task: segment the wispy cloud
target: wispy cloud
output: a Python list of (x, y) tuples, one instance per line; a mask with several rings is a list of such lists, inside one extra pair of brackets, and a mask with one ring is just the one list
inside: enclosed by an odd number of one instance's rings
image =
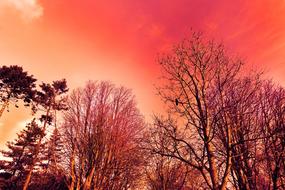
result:
[(42, 7), (37, 0), (0, 0), (0, 11), (4, 8), (11, 8), (16, 10), (25, 21), (30, 21), (40, 17), (43, 13), (43, 9)]

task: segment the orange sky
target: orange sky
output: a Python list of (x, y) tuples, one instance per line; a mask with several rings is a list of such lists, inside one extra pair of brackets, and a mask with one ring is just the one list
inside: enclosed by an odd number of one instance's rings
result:
[[(17, 64), (22, 66), (41, 81), (49, 81), (64, 78), (68, 80), (70, 88), (81, 86), (88, 80), (109, 80), (119, 85), (123, 85), (132, 89), (137, 98), (139, 108), (149, 118), (152, 113), (162, 110), (158, 99), (155, 95), (154, 84), (157, 80), (159, 69), (155, 59), (158, 53), (168, 50), (171, 45), (189, 34), (190, 28), (205, 32), (208, 36), (224, 42), (227, 48), (245, 58), (247, 62), (255, 67), (265, 69), (270, 77), (285, 85), (285, 65), (283, 56), (285, 52), (285, 0), (253, 0), (249, 1), (239, 0), (232, 1), (224, 0), (142, 0), (54, 0), (0, 0), (0, 61), (1, 65)], [(15, 132), (19, 130), (27, 118), (28, 112), (14, 111), (9, 113), (5, 112), (0, 121), (0, 148), (6, 141), (15, 138)]]

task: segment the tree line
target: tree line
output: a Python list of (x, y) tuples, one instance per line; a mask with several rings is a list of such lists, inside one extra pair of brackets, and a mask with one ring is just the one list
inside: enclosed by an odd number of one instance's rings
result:
[(137, 107), (134, 95), (125, 87), (118, 87), (109, 82), (88, 81), (84, 87), (78, 88), (69, 93), (65, 79), (37, 85), (35, 77), (26, 73), (21, 66), (1, 66), (0, 71), (0, 85), (1, 107), (0, 118), (9, 107), (23, 105), (31, 108), (33, 118), (17, 136), (16, 140), (7, 142), (7, 148), (1, 151), (3, 158), (0, 162), (0, 189), (26, 189), (109, 190), (145, 189), (150, 190), (193, 190), (204, 189), (219, 190), (234, 189), (238, 190), (277, 189), (285, 189), (285, 89), (280, 85), (264, 77), (263, 73), (248, 69), (243, 60), (230, 54), (222, 44), (206, 39), (202, 34), (194, 32), (190, 37), (173, 46), (172, 52), (160, 55), (157, 61), (161, 68), (161, 82), (157, 87), (157, 91), (166, 108), (165, 113), (154, 114), (151, 122), (147, 123)]

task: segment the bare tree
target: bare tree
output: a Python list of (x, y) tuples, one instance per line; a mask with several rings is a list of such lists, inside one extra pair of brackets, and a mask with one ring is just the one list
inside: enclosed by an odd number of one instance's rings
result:
[(284, 180), (285, 174), (285, 164), (284, 166), (285, 160), (285, 130), (284, 126), (285, 120), (285, 90), (280, 86), (274, 84), (274, 83), (268, 81), (264, 83), (261, 93), (262, 100), (261, 103), (261, 112), (262, 116), (261, 120), (262, 124), (262, 128), (261, 129), (263, 134), (266, 138), (262, 139), (263, 145), (263, 150), (264, 167), (260, 169), (264, 171), (263, 175), (268, 176), (264, 183), (265, 188), (276, 190), (285, 188)]
[(203, 188), (208, 188), (213, 190), (230, 188), (241, 189), (273, 189), (284, 188), (284, 125), (285, 111), (284, 107), (285, 97), (284, 88), (276, 86), (272, 83), (261, 79), (261, 74), (254, 72), (249, 74), (242, 70), (242, 61), (227, 55), (222, 45), (206, 41), (198, 34), (194, 33), (192, 37), (175, 46), (173, 52), (162, 56), (159, 60), (163, 70), (163, 83), (158, 89), (159, 94), (168, 107), (168, 118), (155, 117), (153, 129), (148, 143), (153, 154), (176, 159), (186, 164), (190, 168), (199, 172), (204, 181)]
[[(244, 76), (239, 79), (234, 80), (231, 85), (228, 86), (222, 103), (217, 104), (217, 108), (221, 111), (217, 118), (216, 127), (218, 138), (216, 142), (216, 148), (220, 151), (221, 157), (225, 157), (227, 154), (227, 149), (231, 148), (232, 154), (232, 165), (231, 170), (233, 186), (239, 189), (256, 189), (256, 178), (258, 174), (258, 170), (257, 167), (259, 162), (258, 157), (259, 152), (258, 149), (260, 145), (260, 141), (263, 137), (260, 128), (260, 99), (258, 95), (260, 90), (261, 82), (259, 75), (251, 74), (253, 76)], [(227, 131), (230, 127), (231, 131), (231, 147), (228, 147), (227, 142)], [(218, 108), (223, 105), (223, 108)]]
[[(201, 180), (199, 179), (201, 176), (198, 171), (191, 168), (185, 163), (181, 161), (171, 157), (165, 156), (162, 154), (156, 154), (149, 150), (153, 150), (153, 146), (167, 147), (170, 142), (165, 139), (165, 135), (162, 133), (158, 133), (159, 129), (162, 126), (155, 126), (147, 130), (143, 138), (142, 143), (142, 148), (144, 151), (145, 160), (144, 164), (145, 176), (145, 188), (151, 190), (170, 190), (174, 189), (181, 190), (190, 190), (198, 189), (198, 187), (202, 187), (202, 183), (200, 183)], [(155, 136), (156, 140), (155, 144), (152, 143), (155, 141), (148, 141)]]
[(69, 109), (64, 116), (64, 124), (62, 128), (66, 146), (66, 154), (70, 159), (66, 166), (70, 172), (71, 180), (69, 188), (86, 189), (128, 189), (135, 186), (139, 178), (140, 172), (139, 168), (141, 164), (141, 153), (138, 142), (139, 137), (144, 125), (143, 119), (138, 110), (133, 96), (130, 91), (122, 87), (118, 88), (108, 82), (88, 82), (85, 88), (73, 91), (69, 98), (68, 105)]
[[(205, 184), (211, 189), (226, 189), (229, 180), (232, 163), (232, 126), (228, 124), (225, 128), (224, 147), (225, 154), (222, 158), (215, 144), (219, 139), (217, 134), (218, 118), (221, 113), (226, 107), (225, 102), (227, 90), (238, 77), (240, 69), (242, 65), (242, 61), (228, 56), (223, 46), (212, 41), (205, 41), (200, 34), (194, 33), (192, 37), (175, 46), (172, 53), (161, 57), (159, 61), (163, 71), (163, 85), (158, 88), (159, 94), (164, 102), (168, 105), (170, 115), (177, 118), (177, 124), (169, 120), (163, 121), (156, 117), (155, 124), (159, 126), (164, 134), (165, 138), (169, 145), (165, 147), (154, 147), (153, 151), (158, 154), (171, 157), (176, 158), (192, 167), (200, 172), (204, 179)], [(155, 136), (152, 141), (155, 145)]]
[(171, 158), (162, 156), (155, 156), (157, 157), (152, 157), (152, 159), (148, 161), (148, 165), (145, 170), (146, 174), (146, 183), (148, 189), (153, 190), (170, 190), (175, 189), (179, 190), (186, 189), (186, 184), (188, 173), (189, 172), (187, 167), (186, 167), (184, 163), (175, 161)]

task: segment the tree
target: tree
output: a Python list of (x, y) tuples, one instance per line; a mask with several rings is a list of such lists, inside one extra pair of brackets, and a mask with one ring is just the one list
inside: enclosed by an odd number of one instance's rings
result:
[[(159, 154), (154, 154), (153, 152), (149, 151), (153, 145), (148, 141), (153, 134), (157, 132), (157, 129), (151, 128), (147, 130), (142, 140), (142, 148), (144, 151), (145, 188), (151, 190), (170, 190), (174, 189), (179, 190), (194, 190), (203, 187), (200, 179), (201, 177), (198, 171), (188, 167), (188, 165), (175, 158), (170, 157)], [(165, 136), (162, 134), (157, 136), (157, 142), (161, 146), (166, 146), (167, 143), (164, 138)]]
[[(223, 157), (227, 155), (227, 149), (231, 148), (232, 159), (231, 176), (233, 184), (232, 185), (241, 189), (257, 189), (256, 182), (258, 173), (257, 169), (259, 162), (258, 155), (260, 154), (258, 151), (259, 142), (263, 137), (260, 128), (260, 102), (259, 93), (262, 82), (260, 79), (259, 74), (255, 74), (251, 73), (251, 76), (243, 76), (231, 82), (232, 84), (228, 86), (224, 94), (223, 102), (219, 102), (216, 106), (217, 110), (220, 110), (216, 118), (217, 149)], [(228, 147), (227, 131), (231, 129), (231, 147)]]
[(285, 189), (285, 158), (285, 130), (284, 126), (285, 120), (285, 91), (283, 87), (276, 85), (270, 81), (266, 81), (263, 85), (260, 93), (261, 97), (261, 123), (261, 129), (262, 133), (265, 138), (262, 139), (262, 153), (264, 162), (264, 166), (261, 170), (265, 173), (262, 175), (268, 176), (264, 186), (269, 189), (271, 188), (274, 190), (281, 189)]
[(41, 154), (38, 156), (41, 161), (41, 170), (37, 172), (34, 172), (31, 182), (29, 185), (29, 189), (50, 190), (68, 190), (68, 187), (66, 182), (67, 178), (65, 170), (63, 167), (64, 156), (63, 147), (63, 141), (62, 136), (60, 132), (56, 126), (55, 127), (51, 133), (50, 138), (44, 141), (45, 147), (41, 150)]
[(63, 168), (61, 167), (63, 152), (63, 144), (62, 137), (57, 127), (56, 126), (52, 133), (50, 138), (46, 144), (46, 148), (44, 153), (44, 157), (41, 159), (45, 161), (45, 163), (43, 163), (43, 167), (45, 168), (48, 173), (53, 173), (51, 174), (57, 175), (63, 172)]
[[(239, 72), (243, 64), (241, 60), (228, 56), (223, 46), (212, 41), (207, 41), (203, 39), (201, 34), (194, 33), (192, 37), (175, 46), (172, 53), (164, 55), (159, 58), (159, 63), (162, 68), (164, 80), (158, 90), (160, 96), (168, 107), (168, 111), (170, 115), (170, 119), (163, 120), (156, 116), (154, 123), (158, 130), (151, 139), (153, 145), (152, 148), (153, 153), (178, 159), (199, 172), (203, 178), (205, 183), (209, 188), (214, 190), (221, 189), (226, 189), (229, 181), (232, 164), (232, 125), (225, 126), (224, 149), (225, 154), (221, 157), (217, 148), (219, 139), (216, 132), (219, 125), (218, 117), (226, 108), (224, 102), (227, 96), (227, 89), (239, 76)], [(157, 135), (163, 135), (167, 145), (161, 146), (157, 141)]]
[[(52, 124), (53, 118), (53, 113), (56, 111), (65, 110), (66, 108), (64, 95), (68, 90), (67, 86), (66, 81), (64, 78), (63, 80), (55, 81), (51, 84), (42, 83), (40, 86), (41, 90), (42, 91), (37, 91), (36, 98), (35, 96), (35, 101), (37, 104), (37, 109), (45, 113), (40, 118), (43, 124), (42, 127), (43, 132), (46, 132), (48, 125)], [(36, 161), (38, 157), (38, 155), (41, 149), (41, 146), (43, 138), (39, 138), (37, 143), (36, 150), (32, 164), (30, 166), (29, 171), (24, 184), (23, 190), (27, 190), (35, 164)]]
[(4, 111), (8, 106), (10, 102), (14, 102), (16, 107), (18, 107), (17, 103), (20, 99), (24, 101), (25, 105), (25, 106), (29, 106), (34, 98), (36, 84), (35, 86), (36, 79), (32, 76), (34, 75), (28, 75), (28, 73), (23, 71), (22, 67), (15, 65), (13, 65), (8, 67), (4, 66), (0, 67), (0, 102), (2, 102), (2, 106), (0, 112), (0, 117), (1, 117)]
[(146, 169), (146, 177), (147, 185), (148, 189), (155, 190), (170, 190), (174, 189), (179, 190), (186, 189), (186, 184), (188, 173), (189, 172), (187, 168), (188, 167), (184, 167), (184, 164), (180, 162), (176, 162), (170, 158), (169, 158), (161, 156), (159, 158), (155, 158), (154, 157), (152, 161), (149, 161), (149, 165)]
[(128, 189), (135, 186), (139, 179), (141, 162), (141, 153), (138, 142), (140, 133), (144, 126), (143, 118), (136, 107), (134, 98), (130, 91), (123, 87), (117, 88), (109, 82), (88, 82), (85, 88), (73, 91), (70, 96), (68, 102), (68, 110), (64, 115), (64, 124), (62, 127), (67, 156), (70, 160), (67, 165), (71, 178), (69, 185), (69, 189), (107, 189), (111, 190), (124, 189)]
[(26, 177), (29, 168), (32, 164), (36, 165), (40, 165), (40, 160), (36, 159), (35, 154), (36, 153), (37, 141), (45, 136), (45, 134), (43, 131), (35, 121), (35, 118), (31, 123), (27, 124), (25, 129), (20, 132), (17, 139), (13, 142), (7, 142), (8, 151), (1, 151), (3, 155), (7, 160), (3, 162), (1, 168), (13, 175), (12, 182), (17, 184), (18, 187), (22, 186), (22, 180)]

